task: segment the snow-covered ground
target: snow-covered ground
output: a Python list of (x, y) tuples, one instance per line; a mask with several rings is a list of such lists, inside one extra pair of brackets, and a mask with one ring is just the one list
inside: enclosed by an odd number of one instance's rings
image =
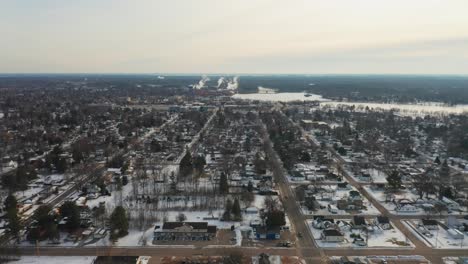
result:
[[(459, 257), (446, 257), (442, 258), (444, 264), (456, 264), (461, 263)], [(467, 252), (466, 256), (467, 255), (465, 258), (468, 257), (468, 254)]]
[[(396, 204), (392, 200), (396, 201), (405, 200), (412, 202), (415, 202), (419, 200), (419, 195), (407, 189), (401, 190), (396, 193), (392, 194), (391, 197), (386, 195), (383, 190), (376, 190), (368, 186), (364, 186), (365, 190), (379, 202), (383, 206), (392, 214), (401, 215), (423, 215), (428, 213), (418, 206), (415, 211), (408, 211), (410, 212), (400, 211), (396, 210)], [(447, 213), (450, 215), (458, 215), (464, 212), (452, 211)], [(467, 209), (461, 206), (461, 210), (465, 210)], [(435, 198), (435, 196), (430, 196), (430, 198)]]
[(7, 263), (16, 264), (45, 264), (43, 263), (52, 264), (61, 264), (65, 263), (70, 264), (92, 264), (96, 258), (95, 256), (70, 256), (72, 257), (66, 256), (21, 256), (19, 260), (14, 260)]
[[(368, 173), (372, 179), (371, 180), (372, 182), (377, 183), (387, 183), (386, 177), (387, 179), (387, 174), (384, 172), (374, 168), (369, 168), (371, 169), (367, 169), (363, 170), (363, 172)], [(369, 183), (369, 181), (364, 181), (357, 175), (355, 175), (349, 171), (348, 170), (348, 174), (352, 177), (357, 181), (361, 183)]]
[(301, 93), (286, 92), (282, 93), (258, 93), (238, 94), (234, 94), (231, 98), (238, 99), (247, 100), (270, 101), (279, 101), (283, 102), (300, 101), (327, 101), (329, 100), (324, 98), (320, 95), (314, 94), (310, 94), (310, 96), (306, 96), (305, 97), (306, 93)]
[[(394, 256), (365, 256), (367, 257), (361, 256), (348, 256), (347, 255), (348, 259), (353, 260), (357, 263), (381, 263), (385, 260), (386, 261), (392, 261), (392, 263), (399, 263), (400, 261), (403, 263), (417, 263), (421, 264), (430, 263), (424, 256), (416, 255), (398, 255)], [(337, 261), (332, 263), (339, 263), (339, 262), (342, 257), (337, 257), (333, 256), (335, 257), (331, 257), (332, 261)], [(457, 263), (452, 263), (455, 264)]]
[(429, 247), (441, 249), (459, 249), (468, 250), (468, 243), (467, 232), (463, 232), (463, 239), (456, 239), (451, 236), (443, 227), (439, 225), (437, 230), (429, 230), (425, 229), (425, 232), (429, 232), (431, 235), (427, 235), (422, 234), (422, 230), (418, 226), (418, 220), (409, 220), (405, 221), (402, 221), (404, 225)]
[[(305, 207), (301, 205), (301, 210), (304, 215), (334, 215), (327, 209), (328, 205), (332, 205), (336, 206), (338, 200), (342, 198), (346, 198), (351, 190), (358, 191), (352, 186), (348, 185), (350, 189), (338, 189), (336, 185), (326, 185), (325, 187), (331, 188), (332, 192), (323, 194), (323, 196), (320, 194), (315, 195), (316, 201), (322, 206), (326, 208), (322, 209), (318, 209), (315, 211), (310, 211)], [(361, 195), (365, 209), (361, 210), (357, 215), (379, 215), (380, 213), (377, 208), (375, 208), (371, 202)], [(337, 210), (336, 215), (350, 215), (350, 212), (343, 210)], [(329, 199), (325, 198), (327, 197), (332, 197)]]
[[(368, 232), (368, 242), (367, 246), (360, 246), (353, 243), (353, 239), (350, 235), (353, 233), (356, 234), (360, 234), (361, 237), (365, 239), (366, 233), (361, 230), (351, 230), (349, 226), (345, 225), (340, 227), (341, 231), (344, 235), (345, 241), (340, 243), (338, 242), (326, 242), (321, 240), (321, 234), (324, 229), (317, 229), (312, 226), (313, 220), (307, 220), (307, 225), (309, 228), (317, 245), (317, 246), (325, 248), (347, 247), (366, 248), (410, 248), (415, 247), (405, 236), (402, 232), (395, 227), (389, 230), (384, 230), (380, 229), (377, 231), (372, 232)], [(335, 220), (335, 222), (340, 221), (344, 221), (349, 223), (350, 220)]]
[[(392, 214), (398, 214), (407, 215), (411, 214), (418, 215), (425, 214), (424, 210), (418, 207), (416, 211), (407, 212), (397, 211), (396, 208), (396, 204), (390, 201), (393, 199), (396, 201), (402, 200), (415, 201), (420, 197), (406, 189), (404, 190), (400, 190), (399, 192), (392, 195), (392, 198), (388, 197), (383, 190), (375, 190), (368, 186), (364, 186), (364, 189), (372, 196), (383, 206)], [(389, 200), (389, 203), (384, 201)]]
[[(185, 211), (174, 210), (166, 211), (161, 211), (157, 212), (157, 216), (160, 221), (149, 224), (146, 230), (130, 229), (128, 235), (119, 239), (115, 244), (117, 246), (132, 246), (143, 245), (152, 246), (153, 235), (154, 227), (157, 225), (163, 225), (163, 221), (177, 221), (178, 215), (182, 212), (185, 216), (187, 222), (206, 222), (210, 225), (216, 225), (220, 229), (230, 229), (233, 225), (236, 238), (236, 242), (234, 246), (240, 246), (242, 242), (242, 236), (241, 231), (252, 230), (250, 226), (251, 221), (257, 220), (261, 219), (258, 214), (253, 214), (243, 213), (243, 218), (241, 222), (227, 221), (220, 221), (221, 217), (224, 211), (220, 209), (219, 210)], [(91, 239), (85, 242), (86, 246), (105, 246), (110, 244), (108, 235), (98, 241), (92, 241)], [(255, 195), (255, 198), (250, 207), (256, 207), (258, 210), (264, 207), (265, 196)], [(106, 196), (99, 201), (106, 201), (110, 203), (113, 203), (113, 198)], [(290, 227), (290, 221), (286, 216), (286, 225)]]

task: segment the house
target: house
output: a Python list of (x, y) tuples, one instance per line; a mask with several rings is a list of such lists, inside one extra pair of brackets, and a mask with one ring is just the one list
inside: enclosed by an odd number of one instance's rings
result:
[(359, 216), (355, 215), (356, 216), (353, 216), (352, 224), (354, 229), (359, 229), (363, 228), (367, 226), (367, 224), (364, 217), (363, 216)]
[(338, 209), (343, 210), (359, 210), (363, 209), (363, 201), (358, 192), (358, 195), (355, 195), (351, 194), (355, 192), (351, 191), (350, 192), (350, 196), (346, 198), (343, 198), (337, 201), (337, 205)]
[(261, 253), (261, 254), (257, 256), (253, 256), (252, 259), (251, 263), (254, 264), (280, 264), (282, 263), (281, 258), (281, 256), (277, 255), (270, 255), (263, 253)]
[(412, 204), (408, 203), (400, 203), (396, 205), (395, 211), (405, 213), (413, 212), (417, 212), (418, 210), (419, 209)]
[(372, 190), (381, 191), (385, 190), (385, 184), (383, 183), (372, 183), (370, 187)]
[(321, 240), (325, 242), (342, 242), (344, 241), (344, 237), (342, 233), (338, 230), (334, 229), (326, 229), (328, 230), (323, 230), (321, 236)]
[(344, 257), (340, 257), (339, 262), (339, 264), (355, 264), (356, 262), (352, 260), (347, 256), (342, 256)]
[(386, 230), (391, 229), (391, 226), (389, 218), (386, 216), (377, 216), (376, 223), (377, 224), (383, 229)]
[(338, 208), (335, 206), (331, 204), (328, 204), (327, 207), (328, 211), (333, 214), (338, 214)]
[(312, 226), (317, 229), (328, 229), (335, 225), (335, 223), (334, 219), (330, 218), (328, 219), (321, 217), (314, 219), (313, 223), (312, 221)]
[(156, 241), (179, 240), (185, 241), (198, 240), (210, 240), (216, 237), (217, 227), (209, 225), (207, 222), (165, 222), (162, 227), (158, 226), (155, 227), (153, 245)]
[(279, 227), (268, 228), (264, 226), (260, 226), (256, 228), (255, 229), (255, 235), (257, 239), (261, 239), (272, 240), (280, 239), (280, 234), (281, 228)]
[(371, 175), (367, 172), (362, 172), (358, 177), (359, 180), (365, 182), (371, 182)]
[(422, 219), (422, 221), (421, 222), (424, 227), (428, 230), (438, 230), (438, 222), (437, 220), (429, 219)]
[(337, 189), (343, 190), (347, 190), (351, 188), (350, 187), (348, 183), (346, 182), (341, 182), (343, 183), (338, 183), (337, 185)]
[(254, 207), (249, 207), (245, 209), (245, 213), (248, 214), (254, 214), (254, 215), (258, 214), (259, 210), (258, 212), (258, 208)]
[(460, 211), (461, 209), (459, 204), (451, 199), (448, 198), (444, 196), (443, 198), (442, 196), (442, 202), (446, 205), (448, 210), (451, 211)]
[(95, 199), (99, 197), (101, 192), (100, 188), (96, 185), (92, 184), (88, 184), (84, 189), (86, 194), (87, 199)]

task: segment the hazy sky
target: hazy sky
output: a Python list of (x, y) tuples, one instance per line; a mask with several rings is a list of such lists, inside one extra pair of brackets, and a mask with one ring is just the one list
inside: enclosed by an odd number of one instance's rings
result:
[(118, 73), (360, 73), (415, 73), (468, 74), (468, 0), (460, 0), (245, 0), (126, 0), (0, 0), (0, 73), (43, 72)]

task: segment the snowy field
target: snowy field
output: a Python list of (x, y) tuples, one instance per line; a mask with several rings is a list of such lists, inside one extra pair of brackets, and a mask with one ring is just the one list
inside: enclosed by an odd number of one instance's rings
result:
[[(260, 219), (259, 214), (251, 214), (244, 212), (242, 213), (243, 218), (241, 222), (227, 221), (222, 221), (220, 220), (224, 211), (220, 209), (218, 210), (184, 211), (177, 211), (173, 210), (157, 212), (157, 218), (161, 220), (144, 225), (147, 227), (142, 230), (131, 228), (128, 235), (119, 239), (115, 244), (117, 246), (159, 246), (152, 244), (154, 227), (157, 225), (163, 226), (164, 221), (177, 221), (177, 218), (180, 213), (184, 214), (187, 222), (206, 222), (210, 225), (216, 225), (220, 229), (230, 229), (233, 225), (235, 228), (234, 233), (235, 231), (236, 242), (231, 246), (240, 246), (242, 242), (242, 238), (241, 231), (253, 230), (250, 226), (251, 221), (259, 221)], [(91, 238), (84, 242), (85, 246), (110, 246), (109, 237), (107, 236), (94, 242)], [(265, 196), (255, 195), (255, 198), (250, 207), (250, 208), (254, 207), (260, 209), (264, 207)], [(286, 216), (286, 225), (290, 226), (289, 220)], [(215, 240), (212, 244), (216, 244)], [(111, 199), (109, 197), (105, 199)]]
[(332, 101), (322, 97), (322, 95), (312, 94), (308, 97), (306, 97), (304, 92), (295, 93), (293, 92), (286, 92), (282, 93), (258, 93), (236, 94), (231, 97), (235, 99), (249, 100), (270, 101), (274, 102), (309, 101), (321, 101), (320, 107), (331, 108), (335, 108), (343, 106), (354, 106), (356, 111), (365, 111), (367, 107), (374, 110), (388, 111), (391, 110), (398, 110), (400, 114), (411, 116), (418, 115), (420, 116), (429, 115), (463, 114), (468, 112), (468, 105), (458, 105), (450, 106), (437, 103), (425, 102), (427, 103), (411, 104), (385, 103), (361, 102), (344, 102)]
[(451, 236), (443, 227), (439, 225), (437, 230), (425, 230), (425, 232), (431, 233), (426, 235), (422, 234), (422, 230), (417, 226), (419, 221), (417, 220), (408, 220), (406, 221), (402, 221), (403, 224), (422, 241), (428, 246), (433, 248), (442, 249), (457, 249), (468, 250), (468, 239), (467, 237), (468, 233), (466, 232), (462, 233), (464, 234), (463, 239), (456, 239)]
[(240, 94), (236, 94), (231, 97), (237, 99), (247, 100), (270, 101), (279, 102), (279, 101), (283, 102), (302, 101), (328, 101), (320, 95), (314, 94), (310, 94), (310, 96), (306, 97), (306, 93), (299, 93), (285, 92), (283, 93), (256, 93)]
[[(340, 227), (341, 231), (344, 235), (345, 241), (340, 243), (338, 242), (326, 242), (321, 239), (321, 234), (324, 229), (317, 229), (312, 226), (312, 220), (307, 220), (307, 224), (317, 245), (318, 246), (324, 248), (350, 248), (348, 247), (357, 248), (413, 248), (414, 246), (405, 236), (401, 231), (394, 227), (389, 230), (381, 230), (368, 233), (368, 242), (367, 246), (360, 246), (353, 243), (353, 238), (350, 237), (352, 233), (356, 234), (360, 234), (361, 237), (365, 239), (366, 233), (361, 230), (351, 230), (348, 225), (344, 225)], [(340, 221), (348, 222), (351, 220), (335, 220), (335, 222)]]
[(358, 102), (341, 102), (332, 101), (328, 102), (321, 103), (321, 106), (330, 107), (335, 108), (341, 106), (355, 106), (355, 111), (364, 111), (368, 107), (372, 110), (378, 110), (387, 111), (395, 109), (399, 111), (400, 114), (410, 116), (418, 115), (422, 116), (427, 115), (438, 115), (459, 114), (463, 114), (468, 112), (468, 105), (457, 105), (451, 106), (445, 105), (438, 103), (431, 103), (409, 104), (387, 103)]

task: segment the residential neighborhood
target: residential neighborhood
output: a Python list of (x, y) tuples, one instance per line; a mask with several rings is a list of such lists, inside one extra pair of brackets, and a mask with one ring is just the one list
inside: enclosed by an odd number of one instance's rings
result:
[[(125, 93), (97, 80), (87, 80), (47, 83), (55, 89), (42, 88), (20, 95), (12, 88), (1, 97), (2, 121), (0, 125), (1, 145), (1, 204), (0, 233), (5, 255), (14, 260), (18, 255), (59, 254), (65, 248), (80, 255), (115, 257), (133, 252), (130, 260), (187, 263), (207, 262), (291, 263), (442, 263), (442, 258), (459, 263), (468, 248), (468, 220), (466, 152), (464, 145), (453, 138), (466, 124), (465, 116), (426, 115), (422, 117), (378, 109), (335, 106), (319, 101), (288, 102), (262, 101), (238, 98), (222, 87), (208, 86), (193, 93), (193, 89), (172, 84), (152, 90), (154, 80), (148, 78), (147, 83), (137, 81), (138, 90), (127, 89)], [(36, 97), (36, 107), (24, 105)], [(96, 94), (93, 98), (85, 97), (90, 93)], [(75, 96), (66, 95), (72, 90)]]

